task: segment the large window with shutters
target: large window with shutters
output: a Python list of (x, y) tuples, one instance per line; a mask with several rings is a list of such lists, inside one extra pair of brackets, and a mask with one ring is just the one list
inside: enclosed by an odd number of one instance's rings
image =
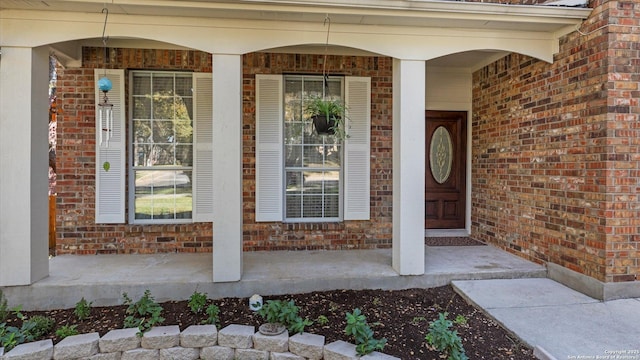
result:
[(321, 97), (343, 100), (343, 85), (342, 78), (332, 78), (324, 82), (322, 76), (292, 76), (285, 76), (284, 87), (284, 135), (285, 207), (285, 221), (336, 221), (341, 219), (342, 149), (341, 141), (332, 135), (318, 135), (304, 110), (306, 102), (313, 98)]
[[(169, 223), (208, 222), (213, 220), (213, 170), (212, 73), (129, 71), (128, 124), (125, 115), (125, 71), (121, 69), (96, 69), (94, 73), (95, 79), (106, 76), (112, 81), (114, 87), (107, 93), (109, 102), (113, 104), (113, 117), (108, 126), (99, 121), (95, 121), (96, 143), (96, 178), (95, 223), (118, 224), (126, 222), (125, 199), (128, 199), (129, 223)], [(96, 109), (104, 96), (96, 86), (95, 93)], [(124, 184), (128, 176), (128, 195)]]
[[(332, 77), (325, 87), (322, 77), (314, 76), (263, 75), (259, 73), (256, 77), (256, 206), (255, 219), (259, 222), (284, 221), (317, 221), (370, 220), (370, 177), (371, 79), (367, 77)], [(324, 96), (343, 99), (347, 109), (346, 127), (348, 138), (340, 141), (333, 137), (316, 135), (310, 122), (304, 118), (304, 103), (310, 96)]]

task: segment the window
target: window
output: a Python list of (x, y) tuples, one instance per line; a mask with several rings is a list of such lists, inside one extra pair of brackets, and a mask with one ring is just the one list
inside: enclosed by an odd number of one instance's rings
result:
[(130, 177), (133, 191), (130, 197), (130, 209), (132, 222), (170, 222), (191, 221), (193, 208), (192, 181), (194, 157), (193, 146), (194, 120), (193, 107), (193, 77), (191, 73), (134, 71), (131, 76), (131, 168)]
[(317, 220), (340, 220), (341, 214), (342, 145), (335, 136), (325, 135), (317, 135), (311, 123), (304, 112), (305, 102), (311, 98), (320, 96), (335, 99), (343, 99), (343, 84), (341, 78), (331, 78), (323, 87), (323, 78), (316, 76), (286, 76), (284, 84), (284, 129), (285, 217), (286, 221)]

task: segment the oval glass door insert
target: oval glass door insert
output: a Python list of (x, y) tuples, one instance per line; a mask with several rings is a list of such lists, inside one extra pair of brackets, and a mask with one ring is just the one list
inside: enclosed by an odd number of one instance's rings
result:
[(449, 178), (451, 171), (453, 159), (453, 149), (451, 136), (448, 130), (443, 126), (439, 126), (434, 132), (431, 139), (430, 150), (430, 168), (433, 178), (440, 184), (444, 183)]

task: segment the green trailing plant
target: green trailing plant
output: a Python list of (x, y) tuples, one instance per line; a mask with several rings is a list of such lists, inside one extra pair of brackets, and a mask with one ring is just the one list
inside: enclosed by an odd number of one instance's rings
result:
[(188, 306), (190, 309), (192, 313), (197, 314), (201, 313), (204, 309), (207, 301), (207, 295), (196, 291), (190, 296), (188, 303)]
[(55, 333), (58, 338), (63, 339), (69, 336), (77, 335), (78, 334), (77, 325), (64, 325), (59, 328), (58, 328)]
[(387, 342), (386, 338), (376, 339), (375, 340), (373, 331), (368, 324), (365, 317), (359, 308), (355, 308), (352, 313), (346, 313), (346, 318), (347, 324), (345, 328), (345, 334), (352, 337), (355, 341), (357, 354), (362, 356), (377, 350), (382, 351)]
[(6, 298), (3, 293), (1, 289), (0, 291), (0, 323), (4, 322), (7, 318), (10, 312), (8, 307), (8, 303)]
[(349, 136), (346, 132), (347, 109), (341, 100), (333, 100), (317, 96), (311, 98), (305, 102), (304, 112), (310, 120), (315, 121), (318, 116), (324, 116), (328, 124), (327, 134), (336, 136), (338, 139), (343, 140)]
[(207, 316), (207, 318), (204, 322), (204, 323), (213, 325), (217, 325), (219, 322), (219, 314), (220, 310), (218, 306), (214, 304), (210, 304), (206, 309), (205, 312)]
[(163, 308), (157, 303), (156, 303), (149, 290), (147, 289), (139, 300), (135, 304), (127, 294), (123, 292), (124, 304), (129, 306), (128, 307), (125, 312), (126, 316), (124, 322), (124, 328), (132, 328), (136, 327), (139, 329), (138, 336), (143, 336), (144, 332), (148, 331), (152, 327), (161, 323), (165, 320), (161, 315)]
[(293, 300), (287, 302), (280, 300), (268, 300), (257, 313), (268, 323), (275, 324), (282, 324), (288, 329), (290, 333), (302, 333), (305, 327), (311, 325), (313, 322), (308, 319), (303, 319), (298, 315), (299, 309), (295, 304)]
[(444, 312), (445, 313), (439, 313), (438, 319), (433, 321), (429, 324), (429, 331), (425, 338), (429, 348), (441, 352), (445, 356), (447, 360), (468, 360), (463, 347), (461, 339), (456, 331), (451, 329), (453, 322), (447, 319), (448, 313)]
[(23, 322), (22, 329), (26, 337), (34, 339), (38, 339), (47, 334), (52, 330), (55, 324), (55, 320), (52, 318), (40, 315), (35, 315), (28, 319)]
[(83, 296), (80, 301), (78, 301), (75, 305), (74, 311), (74, 315), (78, 318), (78, 320), (82, 321), (86, 319), (90, 316), (91, 310), (92, 302), (87, 302), (87, 301)]

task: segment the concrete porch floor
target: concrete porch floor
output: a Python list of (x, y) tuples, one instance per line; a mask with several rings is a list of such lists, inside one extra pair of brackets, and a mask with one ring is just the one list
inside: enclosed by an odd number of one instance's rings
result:
[(504, 279), (546, 277), (546, 268), (530, 262), (491, 246), (458, 246), (430, 247), (426, 246), (425, 254), (426, 273), (419, 276), (399, 276), (392, 268), (392, 249), (371, 250), (276, 252), (245, 252), (243, 256), (243, 274), (241, 282), (212, 283), (212, 257), (211, 253), (199, 254), (109, 255), (85, 256), (58, 256), (50, 259), (50, 276), (29, 286), (8, 287), (3, 289), (11, 307), (22, 304), (24, 310), (70, 308), (83, 297), (97, 306), (122, 305), (122, 293), (126, 292), (133, 299), (139, 298), (147, 288), (158, 302), (187, 299), (195, 290), (206, 293), (213, 299), (225, 297), (248, 297), (253, 294), (270, 295), (341, 289), (386, 289), (426, 288), (445, 285), (455, 280)]

